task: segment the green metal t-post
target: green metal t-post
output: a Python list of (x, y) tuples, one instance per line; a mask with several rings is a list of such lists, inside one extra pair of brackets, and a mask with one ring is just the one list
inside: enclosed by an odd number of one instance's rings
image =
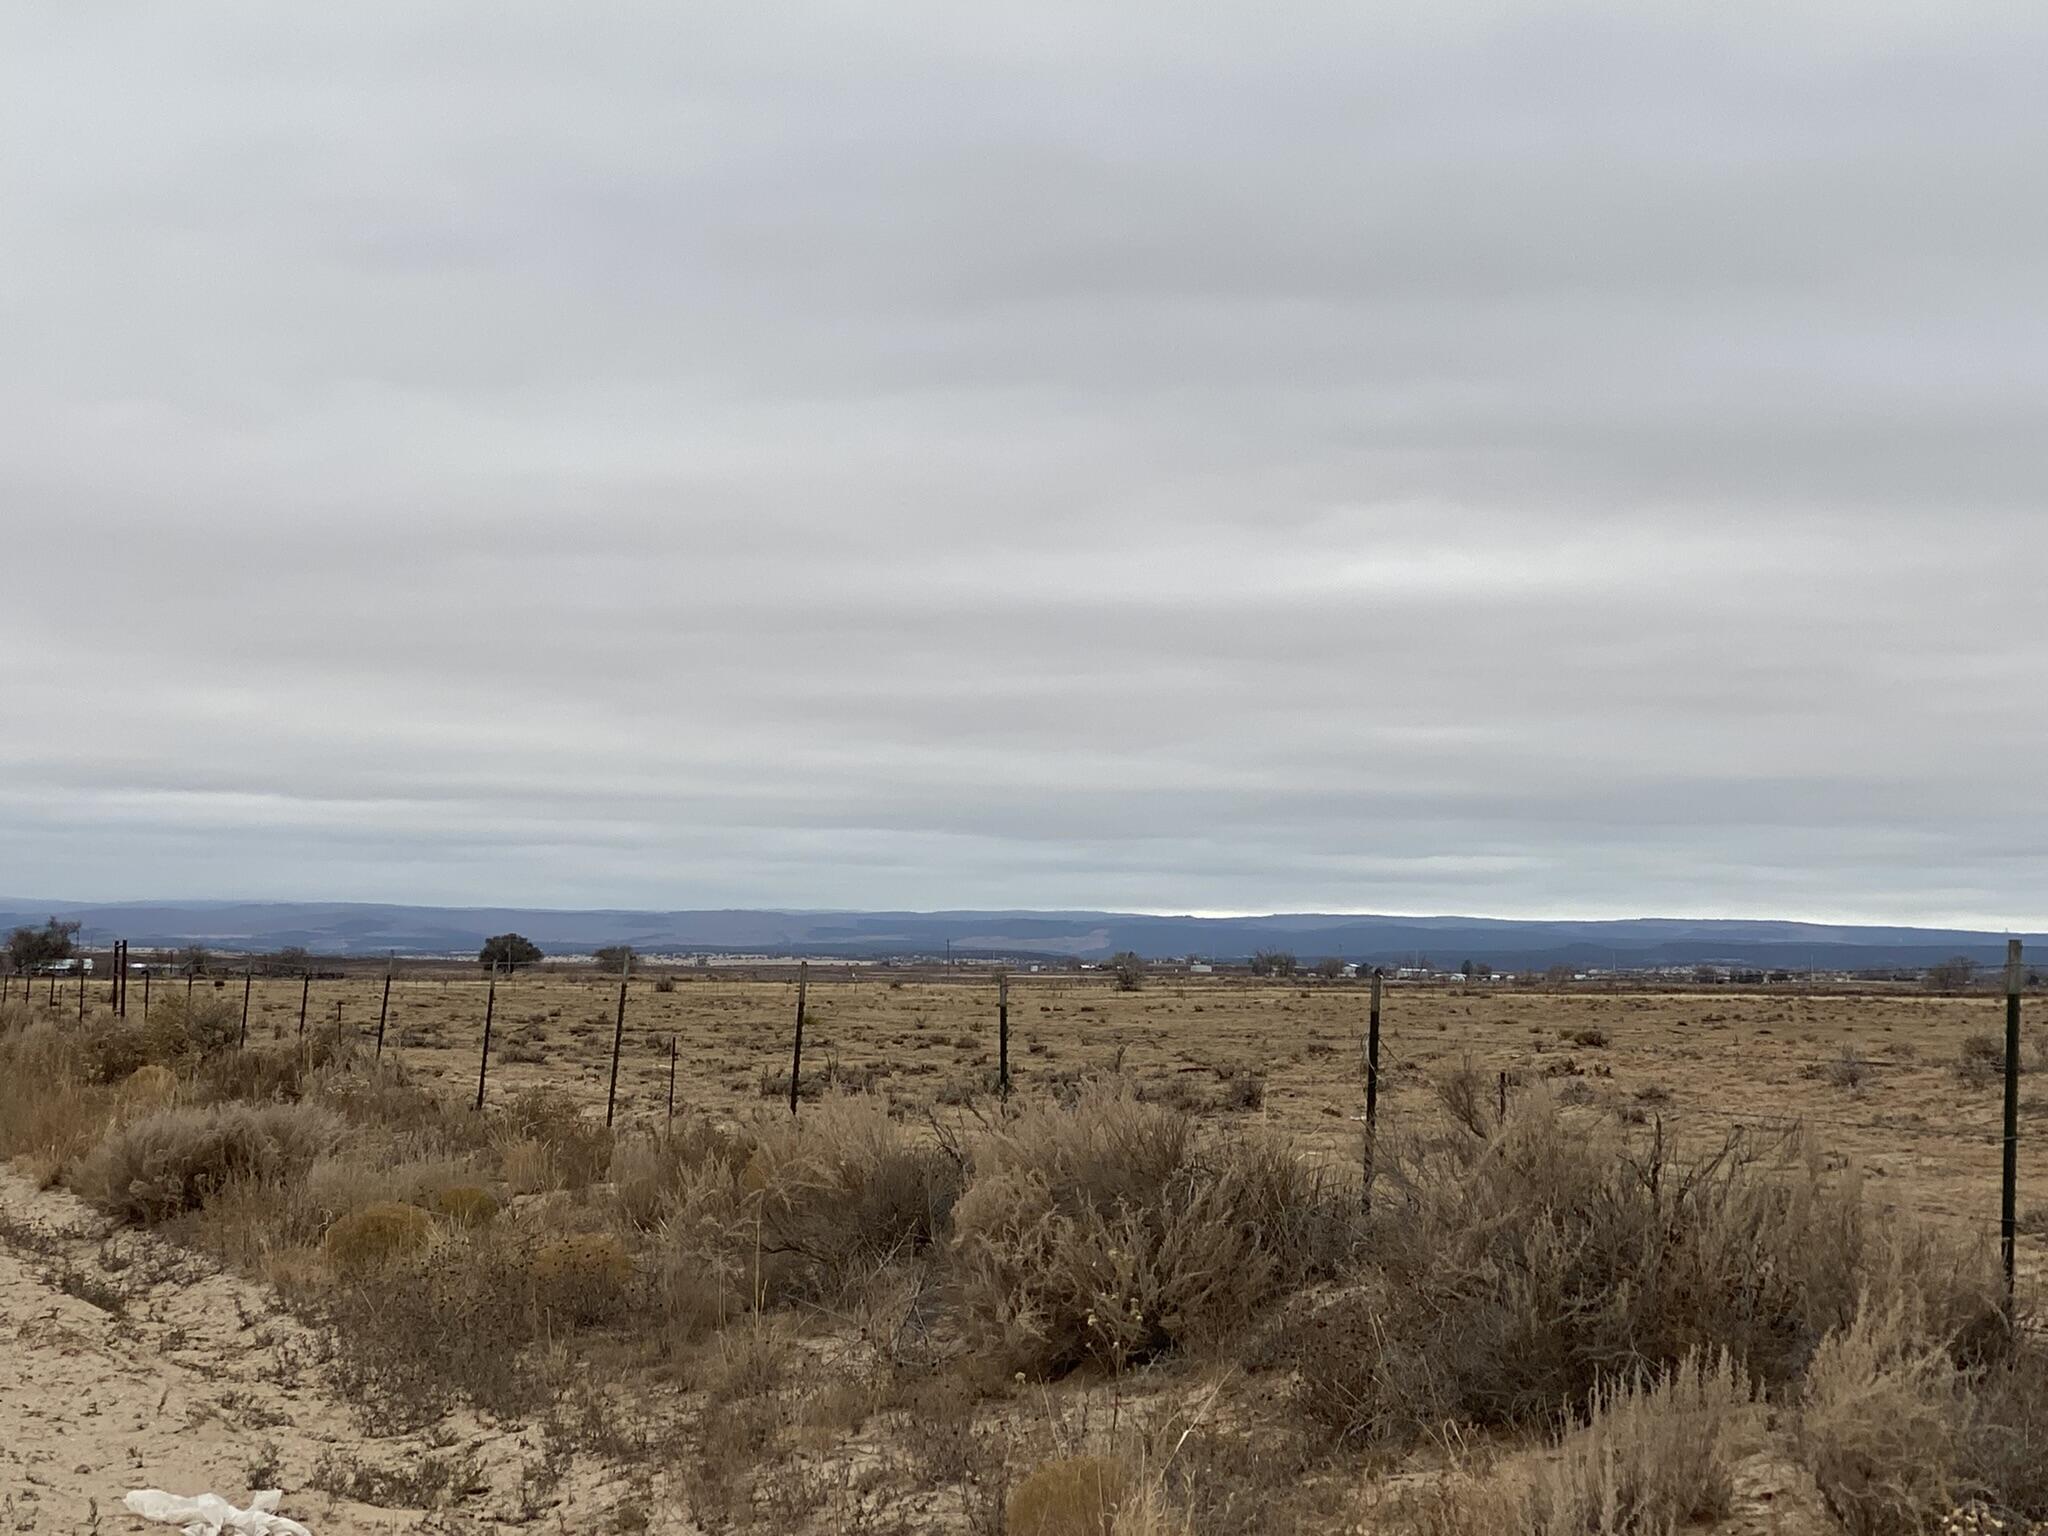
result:
[(1363, 1164), (1363, 1193), (1365, 1205), (1369, 1209), (1376, 1168), (1376, 1127), (1381, 1025), (1383, 970), (1376, 966), (1371, 973), (1368, 1034), (1365, 1057), (1365, 1106)]
[(2022, 980), (2022, 941), (2014, 939), (2008, 941), (2006, 980), (2006, 1018), (2003, 1155), (2001, 1221), (2001, 1249), (2008, 1304), (2012, 1304), (2015, 1292), (2018, 1119), (2020, 1059), (2020, 1011)]
[(799, 1105), (803, 1031), (807, 986), (807, 961), (800, 961), (799, 968), (789, 1099), (789, 1108), (793, 1116), (797, 1114)]

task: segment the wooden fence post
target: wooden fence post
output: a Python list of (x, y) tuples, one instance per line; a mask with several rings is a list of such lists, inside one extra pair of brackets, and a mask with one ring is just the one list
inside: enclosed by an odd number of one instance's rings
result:
[(1365, 1205), (1369, 1209), (1376, 1168), (1376, 1125), (1379, 1067), (1383, 971), (1375, 966), (1371, 978), (1368, 1033), (1365, 1056), (1365, 1086), (1366, 1098), (1363, 1161), (1363, 1188)]
[(245, 987), (242, 1001), (240, 1027), (238, 1038), (238, 1051), (246, 1046), (246, 1042), (251, 992), (253, 981), (253, 965), (245, 966)]
[(671, 1129), (675, 1110), (675, 1090), (677, 1059), (677, 1037), (672, 1033), (668, 1079), (666, 1120)]
[(147, 1023), (150, 1006), (151, 989), (153, 973), (153, 966), (146, 965), (144, 971), (144, 996), (142, 1008), (142, 1023)]
[(77, 1020), (81, 1025), (85, 1016), (86, 986), (86, 975), (83, 957), (80, 958), (79, 982), (77, 996)]
[(789, 1102), (790, 1111), (794, 1117), (798, 1113), (803, 1032), (807, 984), (807, 962), (800, 961), (799, 970)]
[(614, 1119), (616, 1094), (622, 1048), (623, 1026), (626, 1012), (628, 985), (630, 977), (631, 956), (629, 952), (623, 960), (617, 1003), (614, 1040), (607, 1100), (606, 1126), (612, 1127)]
[(2021, 997), (2022, 983), (2022, 940), (2008, 940), (2006, 975), (2006, 1012), (2001, 1213), (2001, 1251), (2009, 1310), (2014, 1302), (2016, 1278), (2016, 1226)]
[(384, 1047), (390, 995), (392, 983), (392, 963), (388, 961), (383, 986), (376, 1040), (376, 1055), (379, 1060)]
[(496, 976), (494, 969), (487, 998), (487, 1007), (481, 1046), (479, 1073), (475, 1109), (480, 1112), (484, 1105), (489, 1050), (495, 1002)]
[(310, 972), (305, 972), (302, 978), (302, 996), (298, 1019), (298, 1037), (303, 1040), (305, 1030), (310, 989)]

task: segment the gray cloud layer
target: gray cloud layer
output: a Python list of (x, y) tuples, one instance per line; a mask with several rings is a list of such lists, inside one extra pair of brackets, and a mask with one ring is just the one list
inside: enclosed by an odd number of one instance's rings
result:
[(0, 41), (0, 891), (634, 904), (1059, 905), (2048, 921), (2048, 830), (2039, 814), (2048, 718), (2048, 305), (2046, 19), (2036, 7), (1351, 7), (351, 6), (320, 11), (254, 6), (15, 8)]

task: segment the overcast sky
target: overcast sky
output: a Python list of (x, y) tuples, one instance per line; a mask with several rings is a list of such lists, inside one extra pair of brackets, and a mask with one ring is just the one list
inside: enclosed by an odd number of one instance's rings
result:
[(1319, 6), (406, 4), (7, 7), (0, 22), (0, 893), (73, 898), (257, 896), (558, 905), (1046, 906), (2048, 922), (2048, 14), (2038, 5)]

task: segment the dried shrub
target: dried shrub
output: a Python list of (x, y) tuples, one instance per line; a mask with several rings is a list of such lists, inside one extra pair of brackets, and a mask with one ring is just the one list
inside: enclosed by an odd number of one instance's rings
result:
[(1544, 1093), (1518, 1098), (1497, 1135), (1439, 1137), (1388, 1172), (1402, 1195), (1375, 1224), (1370, 1261), (1348, 1287), (1308, 1309), (1298, 1344), (1303, 1402), (1313, 1416), (1346, 1435), (1403, 1440), (1450, 1418), (1485, 1425), (1547, 1423), (1562, 1409), (1584, 1414), (1603, 1374), (1616, 1360), (1669, 1369), (1691, 1348), (1724, 1348), (1767, 1386), (1795, 1379), (1823, 1335), (1854, 1317), (1860, 1292), (1876, 1283), (1922, 1295), (1940, 1333), (1970, 1350), (1994, 1350), (2003, 1329), (1995, 1271), (1983, 1249), (1954, 1252), (1923, 1233), (1871, 1220), (1853, 1177), (1829, 1181), (1816, 1157), (1792, 1166), (1764, 1166), (1745, 1140), (1733, 1139), (1704, 1156), (1684, 1157), (1662, 1140), (1634, 1149), (1611, 1127), (1562, 1117)]
[(379, 1508), (434, 1509), (453, 1504), (489, 1486), (482, 1459), (474, 1447), (457, 1453), (413, 1455), (387, 1468), (363, 1461), (355, 1452), (332, 1449), (323, 1452), (308, 1478), (309, 1486), (331, 1495)]
[(1440, 1105), (1454, 1123), (1477, 1137), (1491, 1134), (1497, 1125), (1495, 1083), (1467, 1060), (1456, 1068), (1441, 1074), (1432, 1081), (1431, 1088)]
[(1869, 1075), (1869, 1065), (1858, 1053), (1853, 1045), (1845, 1045), (1839, 1055), (1827, 1062), (1821, 1070), (1825, 1080), (1833, 1086), (1854, 1091), (1860, 1088)]
[(321, 1248), (329, 1264), (338, 1271), (359, 1275), (384, 1268), (398, 1258), (424, 1249), (431, 1236), (431, 1220), (426, 1212), (414, 1205), (382, 1200), (341, 1216), (327, 1229)]
[(1219, 1096), (1219, 1106), (1225, 1109), (1246, 1112), (1256, 1111), (1263, 1108), (1266, 1088), (1264, 1075), (1252, 1072), (1233, 1073), (1225, 1082)]
[(799, 1119), (774, 1114), (735, 1134), (691, 1122), (670, 1136), (631, 1143), (615, 1162), (615, 1199), (630, 1226), (658, 1228), (660, 1290), (680, 1300), (685, 1319), (738, 1308), (847, 1298), (892, 1261), (923, 1252), (936, 1242), (958, 1189), (957, 1165), (942, 1150), (920, 1143), (890, 1117), (882, 1100), (862, 1096), (828, 1099)]
[(515, 1096), (501, 1113), (502, 1134), (513, 1140), (535, 1143), (546, 1149), (551, 1176), (569, 1189), (583, 1189), (602, 1178), (610, 1162), (614, 1136), (609, 1128), (585, 1117), (574, 1100), (536, 1088)]
[(176, 1095), (177, 1080), (174, 1072), (166, 1066), (152, 1063), (139, 1067), (120, 1084), (116, 1097), (120, 1112), (126, 1115), (152, 1110), (168, 1104)]
[(560, 1187), (555, 1174), (551, 1149), (541, 1142), (519, 1138), (505, 1141), (499, 1149), (500, 1169), (506, 1186), (513, 1195), (530, 1195)]
[(614, 1205), (627, 1225), (639, 1231), (653, 1231), (682, 1205), (699, 1204), (694, 1187), (707, 1182), (726, 1196), (724, 1203), (730, 1205), (738, 1174), (753, 1153), (753, 1139), (693, 1115), (680, 1118), (664, 1135), (622, 1135), (615, 1144), (607, 1175)]
[(90, 1081), (108, 1083), (122, 1082), (143, 1066), (155, 1064), (182, 1070), (232, 1053), (239, 1037), (239, 1007), (208, 993), (186, 997), (175, 992), (152, 1010), (149, 1019), (123, 1019), (104, 1013), (91, 1020), (81, 1039), (81, 1064)]
[(579, 1233), (547, 1241), (533, 1254), (531, 1272), (536, 1302), (547, 1313), (587, 1326), (611, 1322), (623, 1314), (631, 1296), (635, 1273), (633, 1262), (622, 1241), (612, 1233)]
[(332, 1109), (360, 1129), (385, 1137), (402, 1137), (416, 1154), (477, 1154), (489, 1148), (501, 1129), (493, 1116), (475, 1114), (467, 1105), (413, 1079), (396, 1059), (371, 1060), (345, 1048), (306, 1074), (301, 1087), (307, 1099)]
[(295, 1102), (303, 1098), (309, 1078), (332, 1062), (336, 1050), (331, 1038), (324, 1037), (289, 1046), (253, 1046), (204, 1061), (195, 1076), (195, 1087), (210, 1099)]
[(100, 1084), (119, 1083), (153, 1062), (149, 1038), (140, 1022), (130, 1022), (104, 1015), (93, 1020), (80, 1038), (80, 1064), (88, 1080)]
[(1966, 1036), (1960, 1045), (1955, 1066), (1956, 1075), (1967, 1085), (1982, 1086), (2004, 1077), (2005, 1043), (1998, 1034), (1988, 1031), (1979, 1031)]
[(1446, 1478), (1408, 1495), (1406, 1512), (1411, 1526), (1438, 1536), (1668, 1536), (1681, 1529), (1712, 1525), (1730, 1510), (1735, 1457), (1761, 1437), (1754, 1386), (1724, 1352), (1711, 1365), (1690, 1353), (1670, 1372), (1655, 1378), (1636, 1377), (1605, 1383), (1595, 1393), (1588, 1421), (1566, 1433), (1553, 1456), (1507, 1460), (1483, 1476)]
[(1011, 1536), (1110, 1536), (1118, 1511), (1124, 1502), (1131, 1477), (1122, 1458), (1077, 1454), (1039, 1464), (1010, 1488), (1005, 1505), (1005, 1531)]
[(429, 1198), (430, 1207), (437, 1213), (463, 1226), (473, 1228), (488, 1225), (497, 1215), (500, 1209), (499, 1201), (486, 1189), (474, 1184), (457, 1184), (436, 1190)]
[(1547, 1536), (1576, 1536), (1580, 1533), (1652, 1533), (1712, 1522), (1728, 1513), (1733, 1493), (1733, 1461), (1742, 1440), (1756, 1431), (1755, 1390), (1724, 1351), (1710, 1364), (1691, 1352), (1663, 1377), (1604, 1384), (1595, 1394), (1588, 1423), (1565, 1438), (1559, 1457), (1535, 1475), (1524, 1499), (1524, 1528)]
[(367, 1427), (377, 1434), (408, 1432), (437, 1422), (457, 1400), (504, 1419), (531, 1414), (549, 1399), (548, 1384), (529, 1347), (539, 1337), (547, 1315), (536, 1305), (530, 1251), (500, 1236), (501, 1223), (476, 1235), (456, 1234), (429, 1250), (405, 1256), (380, 1273), (336, 1282), (295, 1298), (330, 1328), (335, 1350), (331, 1365), (337, 1385), (353, 1400)]
[(27, 1007), (10, 1003), (0, 1014), (0, 1156), (25, 1159), (38, 1182), (53, 1180), (64, 1167), (87, 1152), (98, 1140), (117, 1106), (111, 1090), (83, 1081), (77, 1044), (49, 1020), (33, 1018)]
[(1967, 1415), (1962, 1427), (1958, 1461), (1959, 1480), (1972, 1495), (1999, 1510), (2010, 1523), (2048, 1520), (2048, 1349), (2036, 1339), (2027, 1339), (2006, 1358), (1994, 1361), (1972, 1375)]
[(1091, 1359), (1116, 1370), (1182, 1344), (1215, 1344), (1239, 1332), (1274, 1298), (1335, 1266), (1350, 1240), (1350, 1203), (1275, 1141), (1233, 1136), (1196, 1148), (1186, 1115), (1097, 1088), (1072, 1107), (1032, 1109), (988, 1134), (971, 1152), (969, 1184), (954, 1212), (953, 1277), (963, 1331), (971, 1350), (991, 1371), (1048, 1376)]
[(234, 1182), (279, 1180), (303, 1169), (342, 1140), (347, 1128), (336, 1116), (313, 1105), (227, 1105), (165, 1108), (110, 1128), (97, 1146), (72, 1171), (67, 1181), (80, 1196), (106, 1213), (131, 1222), (152, 1223), (198, 1207)]
[(1866, 1302), (1846, 1327), (1830, 1334), (1818, 1347), (1802, 1387), (1797, 1435), (1801, 1458), (1815, 1478), (1827, 1507), (1853, 1536), (1883, 1536), (1920, 1531), (1954, 1504), (1961, 1404), (1955, 1367), (1909, 1299), (1896, 1297), (1885, 1303)]
[(752, 1149), (737, 1177), (739, 1199), (732, 1231), (743, 1251), (750, 1240), (753, 1248), (752, 1281), (759, 1300), (769, 1303), (840, 1296), (887, 1261), (930, 1249), (942, 1228), (958, 1192), (958, 1166), (940, 1150), (919, 1144), (874, 1097), (831, 1098), (798, 1120), (776, 1119), (754, 1131)]

